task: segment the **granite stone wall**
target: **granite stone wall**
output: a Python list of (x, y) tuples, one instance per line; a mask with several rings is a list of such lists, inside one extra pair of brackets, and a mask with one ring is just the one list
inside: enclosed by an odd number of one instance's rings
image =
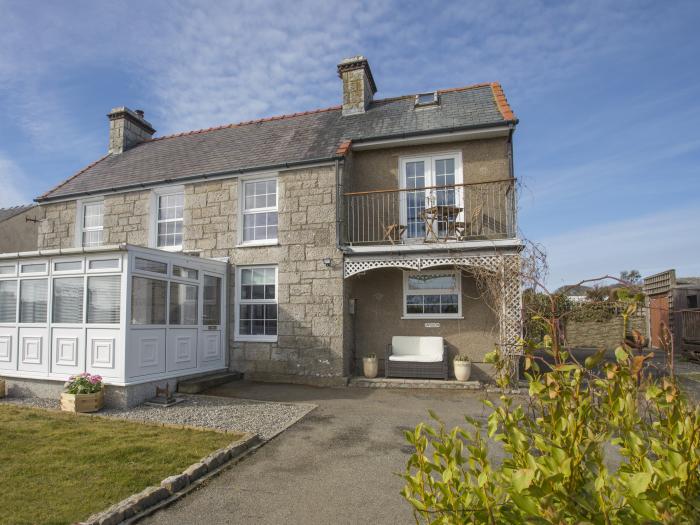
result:
[(75, 248), (76, 202), (77, 201), (68, 201), (57, 203), (45, 204), (41, 206), (45, 212), (45, 220), (39, 224), (37, 247), (38, 249)]
[[(151, 194), (149, 190), (109, 195), (104, 198), (103, 240), (105, 244), (116, 244), (127, 243), (144, 246), (148, 246)], [(55, 203), (50, 203), (40, 206), (45, 212), (45, 221), (40, 223), (38, 237), (38, 249), (69, 248), (76, 247), (76, 216), (77, 200)]]
[(104, 202), (103, 238), (105, 244), (117, 244), (126, 243), (143, 246), (148, 246), (151, 196), (150, 191), (137, 191), (106, 196)]
[[(568, 320), (565, 327), (566, 341), (569, 346), (577, 348), (605, 348), (609, 350), (615, 349), (620, 343), (622, 339), (623, 321), (620, 316), (616, 316), (606, 321), (580, 321)], [(636, 315), (629, 320), (628, 331), (634, 330), (638, 330), (642, 335), (647, 336), (647, 324), (645, 315)]]
[[(336, 248), (335, 219), (335, 170), (332, 166), (282, 172), (278, 178), (278, 243), (266, 246), (242, 246), (239, 227), (239, 191), (242, 181), (228, 180), (187, 185), (185, 189), (185, 232), (184, 250), (196, 252), (205, 257), (228, 257), (231, 263), (229, 296), (229, 339), (230, 367), (245, 372), (248, 378), (320, 383), (340, 381), (346, 369), (343, 362), (343, 298), (342, 255)], [(278, 269), (278, 340), (274, 342), (237, 341), (235, 337), (235, 299), (237, 291), (235, 280), (235, 266), (274, 264)], [(324, 258), (332, 259), (331, 268), (323, 263)]]

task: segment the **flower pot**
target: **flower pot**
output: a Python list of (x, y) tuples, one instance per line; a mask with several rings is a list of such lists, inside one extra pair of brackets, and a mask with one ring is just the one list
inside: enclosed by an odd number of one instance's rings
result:
[(104, 390), (100, 390), (99, 392), (87, 394), (72, 394), (65, 392), (61, 392), (61, 410), (77, 413), (95, 412), (101, 409), (104, 403)]
[(454, 361), (454, 370), (455, 376), (458, 381), (468, 381), (471, 373), (471, 361)]
[(377, 357), (371, 358), (364, 357), (363, 360), (363, 370), (365, 378), (375, 378), (378, 374), (378, 361)]

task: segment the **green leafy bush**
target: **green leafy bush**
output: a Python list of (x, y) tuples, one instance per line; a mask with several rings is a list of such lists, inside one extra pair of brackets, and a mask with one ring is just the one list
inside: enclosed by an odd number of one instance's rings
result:
[[(417, 523), (442, 524), (501, 524), (505, 523), (572, 524), (700, 523), (700, 410), (685, 400), (673, 378), (653, 379), (644, 370), (649, 355), (636, 354), (630, 347), (617, 348), (615, 362), (602, 365), (603, 351), (579, 364), (564, 351), (545, 349), (555, 357), (555, 367), (541, 372), (537, 359), (532, 356), (536, 345), (527, 345), (525, 363), (529, 392), (528, 404), (521, 406), (510, 395), (501, 395), (499, 404), (483, 401), (490, 410), (486, 425), (467, 416), (467, 426), (450, 430), (431, 412), (436, 425), (420, 424), (405, 437), (415, 449), (403, 475), (406, 483), (401, 495), (412, 505)], [(506, 457), (498, 465), (489, 457), (489, 439), (499, 442)], [(503, 366), (498, 353), (490, 356), (498, 367)], [(592, 371), (602, 368), (603, 373), (597, 377)]]

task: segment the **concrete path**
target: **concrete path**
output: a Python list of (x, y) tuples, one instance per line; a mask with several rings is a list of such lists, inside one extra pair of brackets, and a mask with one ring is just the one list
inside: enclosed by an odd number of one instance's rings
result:
[(318, 408), (248, 458), (181, 500), (143, 521), (154, 524), (190, 523), (223, 524), (348, 524), (363, 523), (382, 524), (413, 523), (410, 508), (399, 494), (404, 482), (395, 473), (403, 472), (410, 450), (403, 437), (403, 431), (429, 419), (427, 409), (433, 409), (451, 426), (463, 423), (463, 414), (478, 416), (484, 413), (480, 400), (487, 395), (482, 392), (456, 391), (414, 391), (354, 388), (337, 389), (241, 382), (235, 382), (206, 392), (207, 394), (262, 400), (315, 403)]

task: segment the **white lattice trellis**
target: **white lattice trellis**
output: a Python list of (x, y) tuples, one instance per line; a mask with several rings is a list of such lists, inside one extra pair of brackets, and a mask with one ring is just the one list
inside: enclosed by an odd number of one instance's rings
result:
[(495, 254), (493, 255), (475, 255), (469, 256), (453, 255), (426, 257), (381, 258), (355, 257), (346, 259), (344, 266), (344, 274), (346, 279), (356, 274), (382, 268), (396, 268), (412, 270), (420, 270), (440, 266), (468, 266), (482, 268), (492, 272), (494, 278), (499, 279), (500, 289), (500, 296), (498, 300), (498, 307), (501, 311), (499, 327), (499, 338), (501, 351), (506, 355), (512, 356), (519, 355), (522, 349), (519, 343), (522, 334), (521, 301), (520, 256), (516, 254)]

